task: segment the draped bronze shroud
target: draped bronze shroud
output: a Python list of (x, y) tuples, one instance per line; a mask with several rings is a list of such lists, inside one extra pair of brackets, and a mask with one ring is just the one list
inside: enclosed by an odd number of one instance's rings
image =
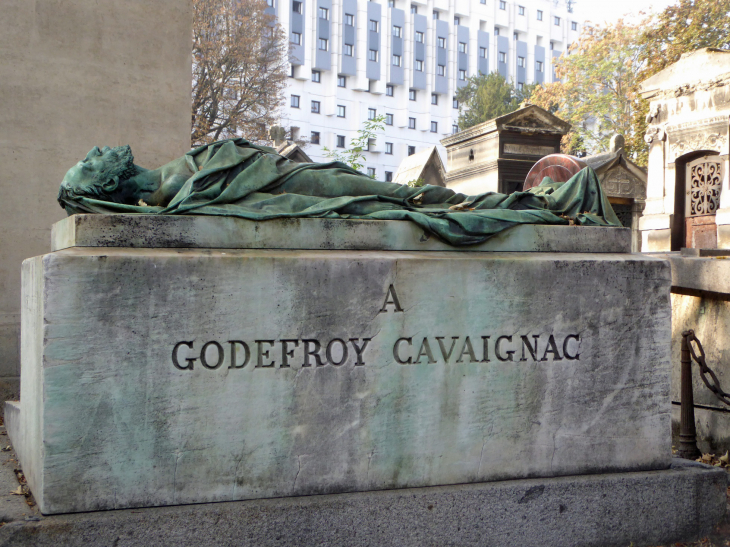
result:
[(170, 164), (176, 174), (184, 174), (188, 179), (167, 207), (125, 205), (85, 197), (67, 198), (61, 202), (68, 213), (126, 213), (172, 215), (207, 215), (232, 216), (256, 221), (280, 218), (339, 218), (381, 220), (408, 220), (451, 245), (460, 246), (481, 243), (493, 235), (518, 224), (544, 224), (567, 225), (569, 221), (588, 226), (621, 226), (592, 169), (585, 168), (565, 183), (557, 183), (546, 177), (538, 187), (508, 195), (490, 192), (469, 197), (438, 186), (411, 187), (373, 180), (340, 162), (324, 163), (297, 163), (278, 155), (272, 148), (254, 145), (241, 138), (217, 142), (194, 149)]

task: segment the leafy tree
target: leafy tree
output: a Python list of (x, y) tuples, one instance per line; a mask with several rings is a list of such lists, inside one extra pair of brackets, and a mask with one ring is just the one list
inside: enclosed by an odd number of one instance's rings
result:
[[(730, 0), (678, 0), (675, 5), (671, 5), (658, 14), (649, 16), (642, 26), (645, 30), (640, 37), (644, 63), (638, 78), (641, 82), (679, 60), (682, 54), (706, 47), (717, 48), (726, 50), (730, 49)], [(641, 101), (640, 108), (635, 111), (634, 122), (636, 133), (643, 136), (647, 127), (646, 117), (649, 105), (648, 101)], [(646, 164), (648, 150), (645, 146), (639, 155), (642, 165)]]
[(234, 137), (242, 134), (252, 141), (267, 140), (266, 128), (275, 123), (278, 109), (283, 101), (288, 65), (288, 42), (286, 34), (276, 22), (274, 15), (266, 13), (266, 0), (193, 0), (193, 45), (192, 116), (191, 144), (195, 146), (224, 138)]
[(384, 115), (379, 115), (372, 119), (365, 121), (362, 128), (357, 131), (357, 137), (351, 141), (350, 148), (342, 152), (323, 147), (324, 155), (333, 160), (345, 163), (357, 171), (361, 171), (364, 165), (365, 159), (363, 152), (368, 150), (369, 146), (369, 141), (376, 138), (376, 133), (383, 130), (386, 119)]
[(458, 125), (461, 130), (517, 110), (522, 102), (528, 99), (535, 88), (534, 84), (525, 86), (519, 90), (498, 73), (494, 72), (486, 75), (480, 74), (469, 78), (466, 85), (457, 91), (456, 96), (460, 106), (459, 111)]
[(598, 152), (606, 150), (611, 137), (618, 132), (625, 136), (627, 153), (638, 159), (640, 152), (644, 149), (643, 132), (634, 125), (635, 113), (641, 108), (641, 100), (638, 94), (638, 86), (641, 80), (640, 74), (644, 63), (644, 50), (640, 43), (640, 28), (620, 21), (613, 26), (601, 26), (585, 27), (578, 41), (571, 46), (568, 55), (561, 56), (557, 61), (556, 72), (561, 81), (543, 85), (537, 88), (530, 98), (530, 102), (549, 110), (572, 125), (572, 131), (563, 139), (563, 151), (574, 154)]

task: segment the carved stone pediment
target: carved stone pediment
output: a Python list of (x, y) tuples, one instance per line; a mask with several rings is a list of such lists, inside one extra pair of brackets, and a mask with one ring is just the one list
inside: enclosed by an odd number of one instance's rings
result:
[(564, 134), (570, 129), (570, 125), (544, 110), (535, 108), (527, 108), (523, 110), (519, 110), (512, 114), (501, 117), (497, 121), (497, 128), (504, 130), (511, 130), (520, 132), (541, 133)]
[(646, 195), (646, 188), (645, 184), (622, 166), (616, 165), (607, 172), (601, 182), (601, 186), (609, 197), (618, 197), (638, 199), (645, 199)]

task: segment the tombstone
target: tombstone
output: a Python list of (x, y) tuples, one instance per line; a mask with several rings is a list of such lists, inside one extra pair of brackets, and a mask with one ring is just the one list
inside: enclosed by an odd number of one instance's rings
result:
[(526, 177), (533, 165), (542, 157), (560, 152), (561, 137), (570, 131), (570, 125), (547, 111), (535, 105), (526, 105), (512, 113), (487, 121), (445, 138), (440, 141), (446, 147), (447, 161), (446, 186), (459, 192), (470, 195), (491, 191), (503, 193), (511, 193), (522, 188)]
[(646, 197), (646, 186), (647, 176), (646, 171), (638, 166), (627, 157), (624, 150), (624, 137), (616, 134), (611, 140), (609, 152), (589, 156), (582, 159), (586, 164), (595, 170), (614, 210), (624, 226), (632, 229), (632, 251), (638, 253), (641, 249), (641, 234), (639, 230), (639, 222), (643, 209)]
[[(309, 171), (322, 185), (314, 195), (283, 192), (278, 160), (248, 161), (252, 156), (227, 141), (154, 171), (135, 169), (132, 178), (118, 178), (134, 167), (129, 149), (95, 154), (72, 167), (58, 197), (71, 216), (53, 225), (51, 252), (23, 263), (22, 371), (21, 400), (6, 403), (5, 423), (31, 490), (43, 514), (170, 506), (158, 518), (180, 523), (161, 533), (168, 540), (197, 519), (180, 518), (179, 505), (248, 500), (246, 505), (219, 504), (209, 533), (247, 534), (265, 527), (260, 543), (325, 544), (354, 530), (369, 543), (420, 546), (439, 536), (438, 544), (563, 545), (566, 534), (585, 545), (600, 526), (605, 544), (656, 543), (699, 535), (722, 518), (726, 505), (724, 470), (672, 462), (669, 390), (670, 270), (666, 260), (630, 252), (630, 230), (618, 227), (528, 223), (541, 215), (520, 209), (499, 216), (487, 208), (475, 212), (442, 187), (428, 192), (445, 198), (430, 215), (419, 213), (392, 186), (317, 165), (292, 167), (289, 190), (298, 188), (295, 177)], [(341, 214), (342, 188), (356, 188), (368, 183), (357, 205), (374, 209), (373, 216)], [(181, 184), (169, 207), (186, 202), (193, 214), (166, 214), (165, 183)], [(587, 205), (600, 198), (595, 185), (576, 198)], [(113, 198), (134, 199), (138, 190), (154, 205), (119, 203)], [(101, 176), (115, 176), (116, 187), (104, 194)], [(413, 221), (388, 220), (400, 212)], [(389, 539), (379, 540), (386, 524)]]
[(401, 184), (405, 184), (415, 181), (421, 181), (423, 185), (445, 186), (446, 175), (441, 158), (435, 145), (422, 151), (404, 158), (399, 167), (394, 177), (393, 182)]
[(640, 224), (643, 251), (668, 251), (683, 248), (730, 248), (730, 192), (728, 188), (728, 134), (730, 114), (730, 52), (706, 48), (682, 55), (680, 60), (642, 83), (641, 96), (651, 102), (647, 120), (649, 124), (645, 137), (649, 147), (648, 178), (646, 206)]
[(272, 126), (269, 131), (269, 136), (274, 142), (274, 146), (277, 147), (282, 144), (286, 142), (287, 132), (285, 128), (281, 126)]

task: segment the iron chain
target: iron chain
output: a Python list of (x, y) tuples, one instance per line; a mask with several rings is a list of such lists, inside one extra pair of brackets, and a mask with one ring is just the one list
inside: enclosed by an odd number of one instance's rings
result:
[[(690, 351), (692, 359), (698, 364), (702, 380), (709, 390), (722, 402), (730, 407), (730, 393), (723, 391), (716, 375), (709, 367), (706, 363), (704, 350), (699, 340), (692, 329), (683, 333)], [(695, 343), (699, 352), (698, 356), (693, 345), (693, 341)], [(708, 380), (707, 375), (711, 378)]]

